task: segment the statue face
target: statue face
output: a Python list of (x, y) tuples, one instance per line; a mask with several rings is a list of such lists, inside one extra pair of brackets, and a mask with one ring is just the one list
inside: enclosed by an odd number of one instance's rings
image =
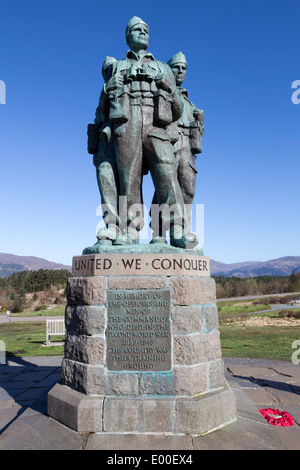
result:
[(127, 41), (129, 46), (132, 50), (136, 52), (140, 50), (144, 50), (148, 48), (149, 36), (149, 32), (147, 26), (141, 23), (140, 24), (134, 25), (131, 29), (129, 33)]
[(185, 63), (177, 63), (173, 65), (172, 65), (171, 69), (172, 69), (175, 79), (176, 83), (177, 86), (181, 85), (185, 79), (186, 75), (187, 67)]

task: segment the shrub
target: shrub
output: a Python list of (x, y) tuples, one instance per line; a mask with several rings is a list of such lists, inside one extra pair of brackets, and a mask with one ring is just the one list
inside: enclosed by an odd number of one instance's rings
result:
[(278, 312), (279, 317), (282, 318), (300, 318), (300, 310), (282, 310)]
[(46, 310), (47, 308), (47, 306), (45, 305), (40, 305), (36, 307), (35, 310), (35, 311)]

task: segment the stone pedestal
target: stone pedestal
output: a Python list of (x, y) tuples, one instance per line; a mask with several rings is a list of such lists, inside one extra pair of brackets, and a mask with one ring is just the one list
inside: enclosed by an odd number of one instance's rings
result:
[(234, 396), (224, 377), (224, 368), (221, 354), (215, 291), (215, 282), (210, 276), (208, 258), (200, 255), (194, 250), (179, 252), (165, 249), (165, 253), (126, 253), (126, 248), (100, 254), (79, 256), (73, 259), (73, 277), (69, 279), (67, 291), (68, 303), (65, 316), (66, 328), (65, 354), (63, 359), (61, 382), (48, 393), (48, 412), (50, 416), (77, 431), (94, 432), (200, 434), (213, 430), (233, 421), (236, 413)]

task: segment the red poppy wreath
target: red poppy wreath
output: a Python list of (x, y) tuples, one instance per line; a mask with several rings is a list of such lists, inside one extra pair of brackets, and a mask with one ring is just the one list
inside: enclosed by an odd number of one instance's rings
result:
[(294, 424), (294, 419), (288, 412), (275, 409), (267, 408), (269, 409), (259, 409), (259, 410), (262, 415), (266, 419), (268, 423), (277, 426), (290, 426)]

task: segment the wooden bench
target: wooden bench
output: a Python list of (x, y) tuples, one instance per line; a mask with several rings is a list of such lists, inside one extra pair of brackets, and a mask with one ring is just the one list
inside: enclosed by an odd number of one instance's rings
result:
[(47, 319), (46, 322), (46, 346), (54, 346), (63, 345), (65, 341), (59, 342), (51, 342), (50, 337), (53, 336), (61, 335), (65, 335), (65, 320), (63, 319)]

